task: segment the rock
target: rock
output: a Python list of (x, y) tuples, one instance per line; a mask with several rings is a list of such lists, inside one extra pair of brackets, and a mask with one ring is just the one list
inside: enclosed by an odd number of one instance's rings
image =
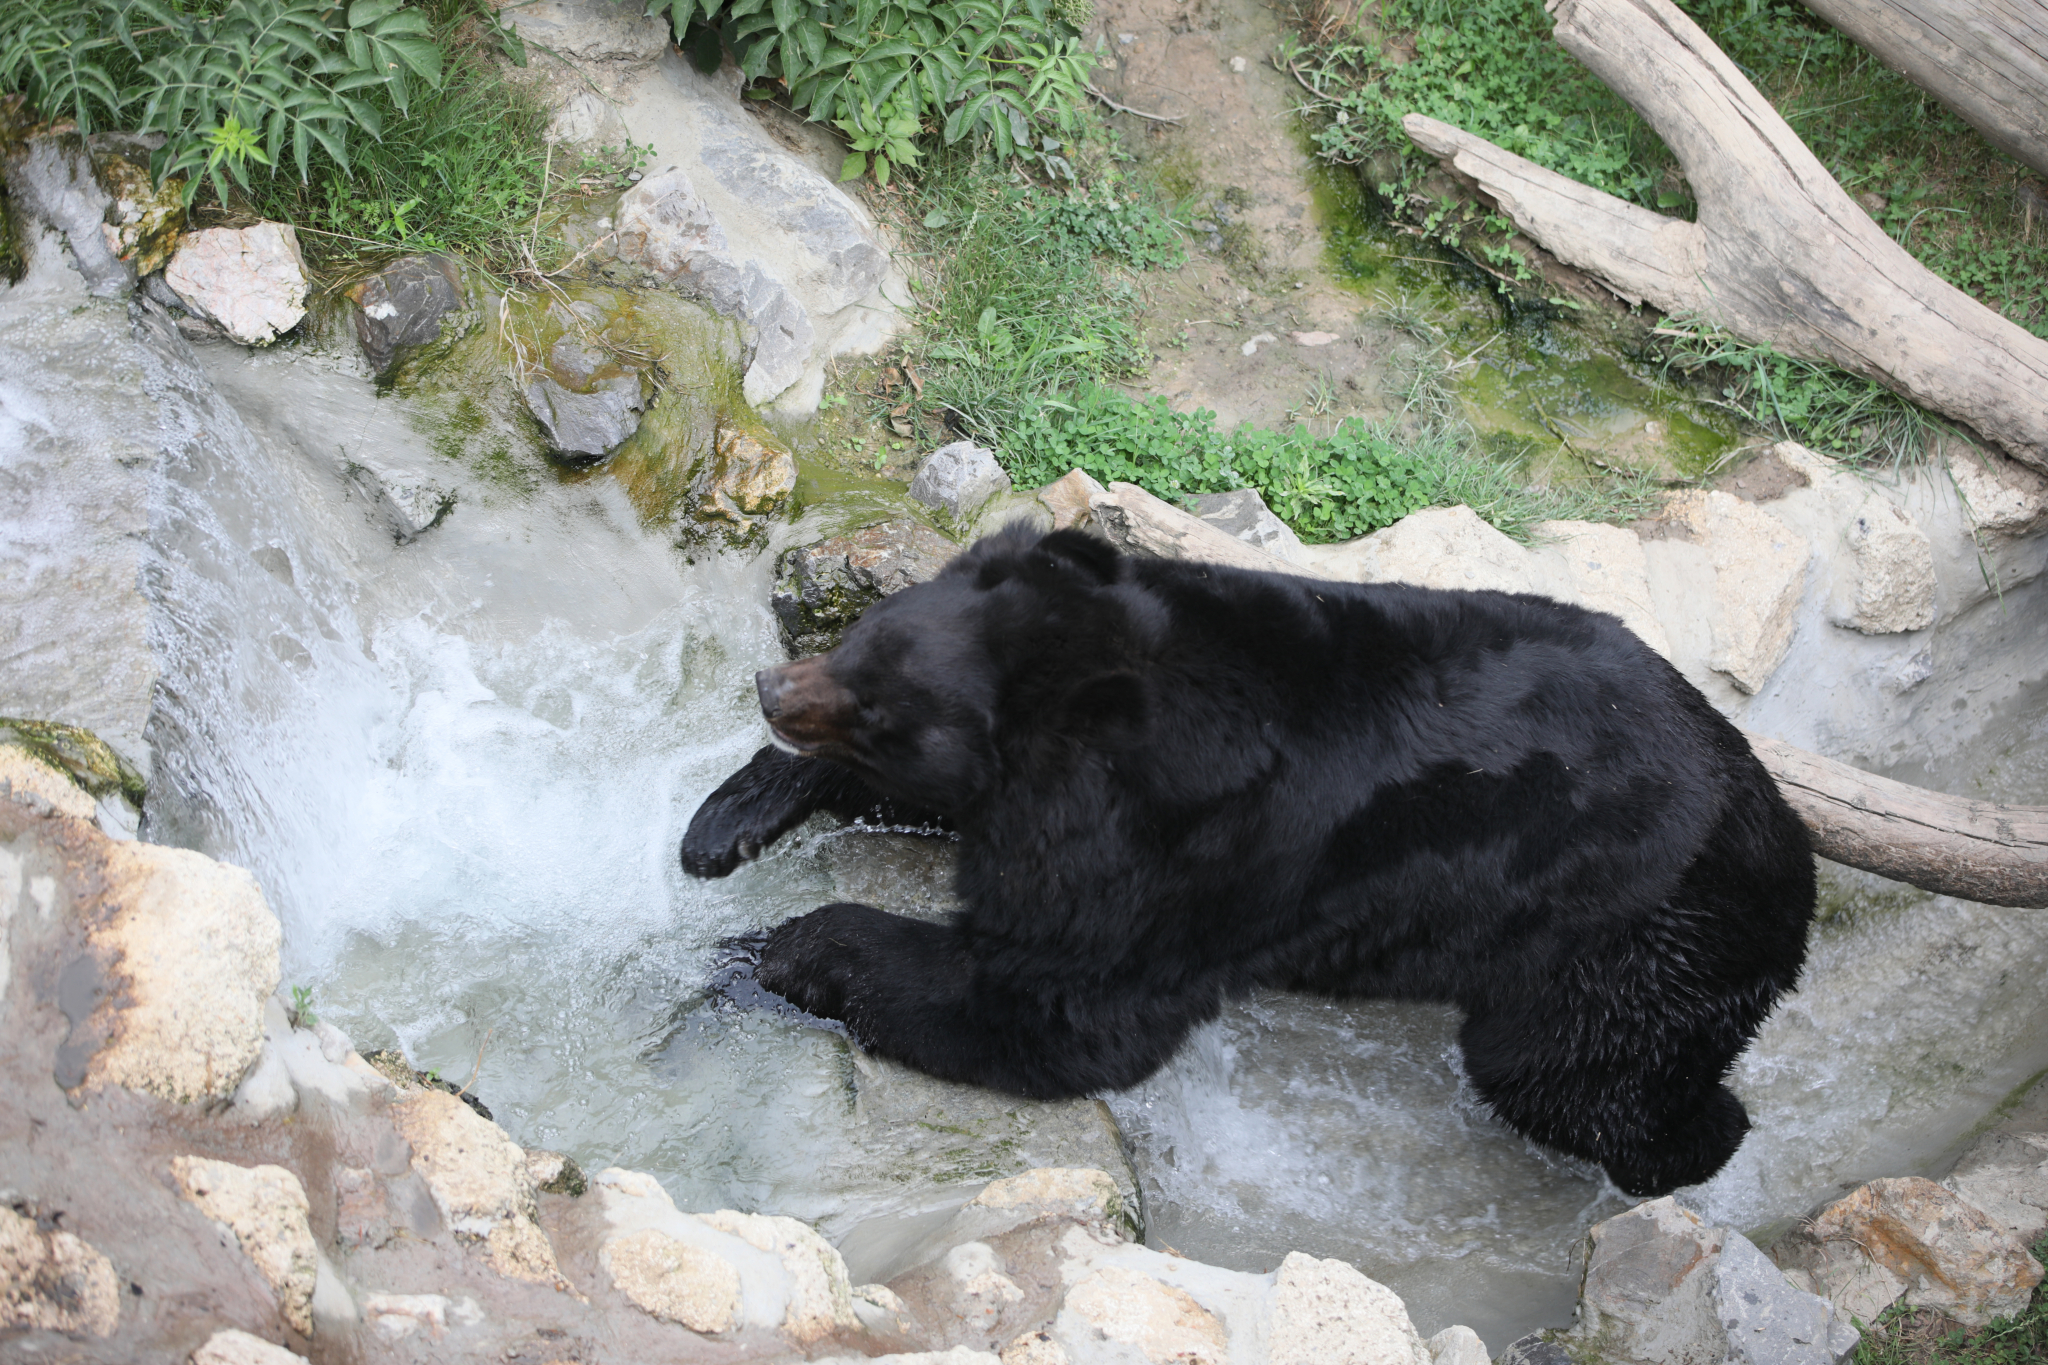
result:
[(281, 1346), (237, 1329), (224, 1329), (216, 1332), (190, 1356), (190, 1365), (307, 1365), (306, 1358)]
[(139, 813), (147, 790), (143, 777), (117, 752), (89, 730), (53, 722), (0, 716), (0, 745), (24, 751), (45, 766), (58, 770), (73, 787), (98, 800), (101, 806), (117, 798)]
[(2048, 523), (2048, 478), (2002, 456), (1966, 447), (1951, 448), (1946, 459), (1947, 470), (1972, 524), (1981, 531), (2012, 537), (2028, 534)]
[(184, 197), (185, 179), (171, 176), (159, 187), (150, 176), (144, 155), (140, 163), (124, 155), (108, 152), (94, 157), (98, 178), (112, 198), (100, 227), (110, 251), (138, 276), (148, 276), (163, 268), (173, 252), (187, 220)]
[(1709, 621), (1713, 641), (1708, 666), (1727, 675), (1739, 690), (1753, 694), (1770, 678), (1790, 647), (1795, 614), (1805, 579), (1809, 553), (1807, 542), (1772, 515), (1725, 492), (1690, 490), (1671, 495), (1661, 517), (1671, 532), (1704, 548), (1716, 578)]
[[(1593, 1227), (1576, 1325), (1561, 1343), (1546, 1343), (1547, 1349), (1568, 1351), (1582, 1343), (1588, 1356), (1641, 1362), (1645, 1365), (1696, 1365), (1703, 1362), (1740, 1361), (1766, 1365), (1836, 1365), (1853, 1351), (1858, 1335), (1827, 1301), (1794, 1286), (1738, 1232), (1709, 1226), (1667, 1197), (1645, 1203)], [(1543, 1365), (1533, 1345), (1520, 1356), (1528, 1365)]]
[(1459, 1325), (1443, 1329), (1427, 1340), (1425, 1344), (1434, 1365), (1489, 1365), (1490, 1358), (1483, 1341), (1471, 1327)]
[(605, 458), (637, 431), (647, 403), (641, 374), (565, 335), (550, 349), (548, 370), (530, 379), (524, 391), (527, 406), (541, 426), (554, 453), (573, 460), (590, 461)]
[(525, 1159), (527, 1173), (539, 1193), (580, 1197), (587, 1192), (587, 1180), (578, 1163), (572, 1158), (560, 1153), (536, 1150), (528, 1150)]
[(343, 477), (363, 500), (381, 513), (381, 518), (397, 543), (406, 544), (442, 523), (455, 507), (459, 497), (456, 489), (436, 480), (388, 471), (384, 473), (350, 459), (343, 464)]
[(0, 794), (31, 793), (48, 803), (59, 813), (74, 819), (93, 820), (98, 806), (91, 796), (71, 781), (70, 776), (19, 745), (0, 743)]
[[(1015, 1358), (977, 1350), (962, 1346), (942, 1351), (894, 1353), (877, 1356), (835, 1356), (816, 1358), (810, 1365), (1019, 1365)], [(1051, 1365), (1054, 1358), (1048, 1357), (1043, 1360), (1027, 1360), (1024, 1365)], [(1063, 1354), (1056, 1360), (1065, 1361)]]
[(551, 1243), (537, 1224), (537, 1196), (524, 1151), (499, 1128), (444, 1091), (424, 1089), (390, 1108), (394, 1124), (413, 1148), (412, 1167), (426, 1185), (444, 1220), (454, 1232), (483, 1242), (491, 1269), (510, 1278), (552, 1285), (562, 1280)]
[(788, 1278), (788, 1296), (780, 1329), (796, 1342), (808, 1346), (841, 1329), (857, 1329), (860, 1325), (852, 1307), (848, 1273), (839, 1252), (813, 1229), (796, 1219), (723, 1210), (699, 1216), (706, 1226), (732, 1234), (757, 1249), (777, 1255)]
[(1309, 550), (1312, 567), (1323, 576), (1351, 583), (1401, 582), (1436, 588), (1520, 592), (1537, 591), (1528, 551), (1478, 517), (1468, 506), (1422, 509), (1381, 530), (1345, 544)]
[(1040, 1330), (1021, 1334), (1002, 1347), (998, 1354), (1001, 1365), (1071, 1365), (1071, 1358), (1053, 1337)]
[(121, 1299), (119, 1283), (107, 1257), (69, 1231), (39, 1229), (37, 1222), (0, 1206), (0, 1328), (110, 1336), (118, 1324)]
[(350, 288), (348, 295), (358, 306), (354, 325), (361, 349), (372, 370), (381, 373), (389, 367), (400, 350), (439, 339), (444, 316), (464, 308), (466, 299), (458, 264), (445, 254), (403, 257)]
[(737, 1271), (717, 1255), (679, 1241), (650, 1228), (606, 1241), (600, 1254), (601, 1263), (621, 1292), (636, 1306), (655, 1317), (706, 1335), (729, 1332), (738, 1320), (740, 1308), (740, 1281)]
[(118, 259), (103, 229), (113, 198), (97, 179), (85, 141), (75, 133), (49, 132), (9, 142), (0, 157), (0, 166), (17, 221), (22, 222), (23, 251), (33, 258), (41, 254), (39, 236), (28, 225), (41, 224), (59, 233), (70, 250), (72, 263), (91, 294), (106, 297), (128, 293), (136, 280), (130, 265)]
[(1831, 616), (1835, 623), (1873, 636), (1922, 629), (1933, 622), (1935, 610), (1935, 576), (1931, 541), (1909, 515), (1881, 494), (1872, 493), (1858, 510), (1845, 532), (1854, 567), (1853, 579)]
[(1624, 527), (1579, 521), (1547, 521), (1533, 528), (1541, 542), (1532, 553), (1550, 569), (1543, 577), (1546, 591), (1562, 600), (1619, 617), (1630, 630), (1661, 655), (1670, 658), (1671, 648), (1665, 628), (1656, 616), (1649, 585), (1647, 559), (1641, 539)]
[(138, 843), (110, 842), (102, 846), (104, 889), (86, 914), (86, 932), (98, 1001), (58, 1053), (57, 1080), (63, 1088), (117, 1084), (179, 1102), (224, 1100), (232, 1096), (262, 1048), (264, 1003), (279, 984), (280, 930), (251, 874), (187, 850)]
[(297, 325), (304, 316), (309, 280), (291, 225), (266, 221), (244, 229), (214, 228), (191, 233), (182, 238), (163, 276), (190, 312), (216, 323), (231, 339), (246, 345), (266, 344)]
[(844, 630), (873, 602), (916, 583), (928, 581), (958, 553), (959, 547), (921, 523), (907, 518), (898, 518), (784, 552), (778, 561), (776, 583), (771, 600), (785, 646), (793, 658), (823, 652), (835, 646)]
[(1108, 1340), (1135, 1348), (1141, 1358), (1156, 1365), (1229, 1365), (1229, 1341), (1223, 1324), (1185, 1291), (1124, 1267), (1109, 1266), (1095, 1269), (1068, 1290), (1059, 1315), (1068, 1334), (1078, 1325)]
[(793, 1219), (723, 1211), (699, 1216), (680, 1213), (658, 1181), (645, 1174), (611, 1168), (598, 1173), (591, 1182), (609, 1232), (602, 1238), (598, 1258), (622, 1293), (642, 1311), (711, 1335), (753, 1327), (774, 1328), (799, 1345), (810, 1346), (837, 1332), (859, 1330), (845, 1267), (837, 1251), (813, 1230)]
[(1270, 1365), (1431, 1365), (1432, 1356), (1413, 1326), (1398, 1296), (1341, 1260), (1315, 1258), (1296, 1252), (1288, 1254), (1278, 1271), (1271, 1300)]
[(984, 1218), (982, 1235), (989, 1235), (999, 1219), (1005, 1230), (1042, 1219), (1063, 1218), (1111, 1236), (1132, 1240), (1140, 1234), (1136, 1211), (1128, 1207), (1116, 1180), (1104, 1171), (1085, 1168), (1040, 1168), (991, 1182), (964, 1206), (962, 1210)]
[(2048, 1229), (2048, 1134), (1999, 1132), (1989, 1136), (1970, 1149), (1942, 1184), (2029, 1247)]
[(1242, 541), (1211, 524), (1164, 502), (1131, 483), (1113, 482), (1105, 493), (1092, 496), (1090, 506), (1109, 540), (1127, 553), (1225, 564), (1238, 568), (1315, 576), (1318, 571), (1295, 564)]
[(1297, 565), (1307, 563), (1307, 554), (1299, 538), (1266, 505), (1255, 489), (1240, 489), (1231, 492), (1197, 495), (1188, 500), (1196, 516), (1236, 538)]
[(647, 175), (623, 197), (615, 216), (619, 257), (748, 325), (754, 350), (742, 381), (746, 401), (800, 417), (814, 411), (822, 389), (824, 365), (835, 356), (877, 352), (901, 323), (897, 300), (908, 297), (877, 228), (864, 210), (825, 176), (794, 158), (734, 96), (729, 72), (703, 76), (678, 52), (667, 51), (656, 64), (619, 92), (620, 110), (632, 142), (655, 149)]
[(1096, 495), (1106, 492), (1102, 485), (1077, 467), (1037, 491), (1038, 499), (1052, 512), (1054, 529), (1065, 529), (1093, 524), (1094, 518), (1090, 500)]
[(396, 1341), (423, 1331), (433, 1340), (439, 1340), (452, 1324), (459, 1327), (475, 1325), (483, 1320), (483, 1314), (474, 1300), (466, 1297), (458, 1300), (435, 1294), (381, 1294), (369, 1296), (363, 1303), (363, 1318), (383, 1341)]
[(1909, 1305), (1934, 1308), (1973, 1328), (2024, 1309), (2044, 1272), (2023, 1241), (1952, 1191), (1922, 1178), (1874, 1180), (1832, 1204), (1779, 1242), (1776, 1251), (1780, 1262), (1804, 1271), (1837, 1307), (1868, 1320), (1902, 1296)]
[(964, 439), (941, 447), (923, 461), (908, 490), (913, 498), (951, 517), (955, 525), (967, 524), (990, 498), (1011, 491), (1011, 480), (998, 463), (992, 451)]
[(1566, 1345), (1540, 1332), (1528, 1334), (1511, 1342), (1495, 1365), (1575, 1365), (1575, 1358)]
[(275, 1164), (246, 1167), (200, 1157), (178, 1156), (171, 1161), (171, 1173), (181, 1196), (210, 1218), (226, 1226), (242, 1250), (276, 1294), (282, 1319), (295, 1331), (309, 1335), (313, 1326), (311, 1308), (317, 1273), (317, 1250), (309, 1222), (309, 1202), (297, 1175)]
[(743, 536), (760, 528), (766, 518), (783, 509), (795, 488), (797, 471), (790, 452), (738, 429), (721, 424), (717, 430), (712, 456), (692, 485), (698, 518), (707, 522), (723, 522)]

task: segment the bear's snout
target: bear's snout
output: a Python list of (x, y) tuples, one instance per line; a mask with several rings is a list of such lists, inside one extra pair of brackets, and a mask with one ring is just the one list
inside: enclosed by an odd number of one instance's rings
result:
[(845, 742), (855, 710), (854, 697), (830, 677), (822, 655), (757, 672), (756, 681), (762, 712), (780, 746), (799, 753), (811, 754), (826, 746)]

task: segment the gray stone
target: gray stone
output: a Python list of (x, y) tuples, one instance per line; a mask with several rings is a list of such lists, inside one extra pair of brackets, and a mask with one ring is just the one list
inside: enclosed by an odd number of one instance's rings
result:
[(636, 432), (647, 402), (639, 372), (587, 364), (589, 353), (565, 337), (551, 352), (551, 370), (530, 380), (524, 392), (527, 404), (557, 454), (584, 462), (605, 458)]
[(1575, 1365), (1575, 1357), (1565, 1345), (1540, 1332), (1528, 1334), (1517, 1339), (1506, 1348), (1495, 1365)]
[(793, 157), (735, 100), (728, 72), (705, 77), (671, 50), (649, 70), (618, 90), (617, 99), (632, 142), (656, 148), (647, 176), (621, 199), (616, 218), (618, 256), (748, 325), (754, 350), (742, 383), (746, 400), (798, 417), (816, 409), (826, 361), (845, 354), (869, 354), (881, 349), (900, 324), (899, 301), (907, 297), (901, 274), (891, 263), (879, 230), (863, 209), (824, 175)]
[[(102, 229), (114, 199), (97, 179), (84, 140), (74, 133), (35, 136), (9, 146), (0, 165), (14, 210), (29, 225), (39, 225), (55, 231), (69, 247), (73, 264), (92, 294), (109, 297), (132, 289), (136, 278), (132, 267), (118, 258)], [(44, 250), (40, 235), (32, 230), (23, 234), (28, 255), (35, 256)]]
[(1483, 1341), (1471, 1327), (1455, 1325), (1439, 1331), (1425, 1342), (1434, 1365), (1489, 1365), (1490, 1358)]
[(387, 369), (400, 350), (439, 339), (444, 316), (465, 306), (466, 298), (457, 264), (447, 256), (437, 254), (402, 258), (355, 286), (348, 293), (359, 307), (354, 320), (358, 341), (373, 372)]
[(1934, 620), (1936, 588), (1931, 541), (1910, 516), (1882, 493), (1871, 492), (1844, 530), (1853, 565), (1831, 619), (1837, 624), (1866, 634), (1879, 635), (1924, 629)]
[(834, 647), (843, 633), (867, 607), (884, 596), (932, 578), (959, 551), (956, 545), (921, 523), (904, 516), (784, 552), (778, 562), (776, 584), (770, 601), (791, 657), (821, 653)]
[(1994, 1132), (1974, 1145), (1941, 1184), (1976, 1207), (2023, 1242), (2031, 1245), (2048, 1227), (2048, 1133)]
[(1255, 489), (1240, 489), (1228, 492), (1196, 495), (1189, 501), (1196, 516), (1239, 539), (1295, 564), (1306, 564), (1306, 549), (1294, 532), (1267, 507)]
[(1715, 1266), (1713, 1300), (1725, 1336), (1727, 1359), (1733, 1365), (1831, 1365), (1848, 1359), (1859, 1341), (1859, 1332), (1836, 1313), (1828, 1300), (1794, 1287), (1769, 1259), (1743, 1236), (1730, 1232)]
[(1011, 492), (1011, 480), (998, 463), (992, 451), (964, 439), (940, 447), (922, 462), (908, 490), (913, 498), (952, 517), (956, 525), (968, 523), (992, 497)]
[(421, 478), (393, 470), (381, 471), (369, 465), (347, 460), (343, 466), (343, 476), (356, 495), (372, 507), (398, 543), (409, 543), (422, 533), (441, 524), (453, 510), (459, 498), (456, 490), (435, 480)]
[(217, 325), (230, 338), (244, 345), (265, 345), (303, 320), (310, 281), (291, 224), (260, 222), (246, 228), (213, 228), (185, 234), (164, 271), (165, 280), (192, 313)]

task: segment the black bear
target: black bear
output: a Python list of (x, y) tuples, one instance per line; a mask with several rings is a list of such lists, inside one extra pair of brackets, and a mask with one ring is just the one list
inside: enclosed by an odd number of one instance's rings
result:
[(837, 903), (779, 925), (758, 944), (757, 983), (814, 1015), (841, 1021), (863, 1047), (934, 1075), (1046, 1099), (1123, 1088), (1147, 1077), (1229, 998), (1259, 987), (1455, 1003), (1469, 1080), (1500, 1119), (1542, 1144), (1601, 1163), (1622, 1190), (1645, 1197), (1708, 1178), (1736, 1151), (1749, 1120), (1722, 1078), (1801, 969), (1816, 887), (1806, 832), (1734, 725), (1615, 618), (1538, 596), (1338, 583), (1189, 562), (1126, 558), (1088, 534), (1004, 532), (976, 543), (938, 576), (872, 606), (833, 651), (759, 674), (760, 700), (774, 739), (697, 810), (681, 848), (689, 873), (720, 877), (815, 811), (946, 822), (959, 833), (958, 915), (940, 924)]

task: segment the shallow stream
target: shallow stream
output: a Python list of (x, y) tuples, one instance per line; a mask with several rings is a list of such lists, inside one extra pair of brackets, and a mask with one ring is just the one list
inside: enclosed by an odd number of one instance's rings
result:
[[(167, 671), (153, 735), (161, 768), (151, 834), (252, 867), (285, 924), (286, 977), (365, 1050), (388, 1045), (478, 1092), (520, 1142), (657, 1173), (684, 1208), (738, 1207), (813, 1219), (830, 1236), (963, 1197), (986, 1172), (934, 1168), (931, 1155), (879, 1150), (853, 1120), (860, 1068), (839, 1036), (708, 1003), (701, 988), (717, 940), (847, 894), (926, 911), (944, 904), (945, 845), (810, 827), (731, 879), (703, 884), (680, 874), (674, 849), (695, 803), (761, 742), (751, 673), (781, 656), (767, 602), (769, 554), (683, 552), (644, 524), (617, 482), (481, 479), (436, 453), (404, 406), (346, 368), (303, 350), (251, 355), (203, 350), (202, 365), (235, 410), (169, 480), (152, 589)], [(1458, 1077), (1454, 1017), (1447, 1009), (1265, 996), (1234, 1006), (1147, 1085), (1110, 1098), (1145, 1189), (1152, 1241), (1213, 1262), (1263, 1271), (1292, 1249), (1345, 1257), (1399, 1290), (1423, 1332), (1465, 1321), (1497, 1351), (1522, 1331), (1567, 1320), (1574, 1294), (1570, 1257), (1585, 1227), (1629, 1203), (1592, 1169), (1544, 1154), (1490, 1120)], [(1738, 1072), (1757, 1129), (1726, 1173), (1686, 1197), (1714, 1218), (1754, 1229), (1797, 1215), (1854, 1180), (1922, 1168), (2047, 1060), (2048, 953), (2036, 917), (1847, 881), (1836, 887), (1804, 989), (1780, 1010)], [(342, 473), (350, 446), (457, 485), (456, 509), (439, 527), (403, 545)], [(2005, 798), (2048, 797), (2038, 773)], [(2039, 736), (2041, 706), (2011, 723)]]

